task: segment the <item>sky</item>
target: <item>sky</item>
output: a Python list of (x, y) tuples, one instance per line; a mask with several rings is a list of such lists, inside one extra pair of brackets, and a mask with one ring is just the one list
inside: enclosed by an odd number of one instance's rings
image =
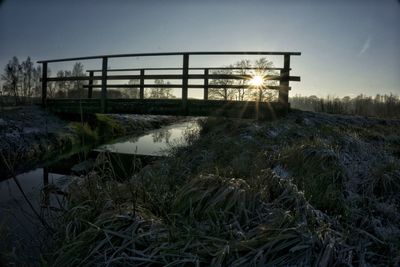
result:
[[(0, 71), (12, 57), (16, 56), (21, 60), (29, 56), (35, 61), (49, 59), (110, 54), (154, 52), (222, 51), (295, 51), (303, 54), (291, 58), (292, 75), (301, 76), (301, 82), (291, 82), (292, 94), (327, 96), (354, 96), (362, 93), (368, 95), (391, 93), (400, 94), (400, 0), (345, 0), (331, 1), (296, 0), (275, 1), (261, 0), (235, 1), (147, 0), (139, 1), (117, 0), (73, 0), (69, 1), (47, 0), (0, 0)], [(179, 67), (182, 62), (181, 58), (172, 57), (163, 58), (110, 60), (110, 68), (133, 67)], [(190, 67), (221, 66), (236, 62), (240, 57), (215, 56), (190, 59)], [(72, 68), (71, 64), (49, 64), (54, 75), (57, 69)], [(86, 68), (100, 68), (100, 61), (81, 61)], [(270, 57), (277, 67), (282, 67), (282, 57)]]

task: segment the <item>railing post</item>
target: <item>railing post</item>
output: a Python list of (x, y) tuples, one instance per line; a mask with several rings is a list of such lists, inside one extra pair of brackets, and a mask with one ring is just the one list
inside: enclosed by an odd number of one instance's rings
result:
[(92, 97), (93, 86), (93, 82), (94, 72), (92, 71), (90, 71), (89, 74), (88, 90), (88, 98), (91, 99)]
[(146, 70), (142, 69), (140, 71), (140, 99), (144, 99), (144, 79), (145, 71)]
[(204, 72), (204, 100), (208, 100), (209, 79), (208, 77), (209, 73), (209, 69), (205, 69)]
[(288, 96), (289, 86), (289, 82), (290, 62), (290, 55), (286, 54), (284, 54), (284, 65), (282, 70), (280, 70), (280, 74), (281, 78), (280, 81), (279, 98), (279, 102), (285, 105), (288, 110), (289, 106)]
[(42, 106), (45, 107), (46, 107), (47, 103), (47, 78), (48, 64), (47, 62), (43, 62), (42, 65)]
[(187, 114), (188, 109), (187, 105), (188, 91), (188, 84), (189, 66), (189, 54), (185, 53), (184, 55), (183, 53), (183, 59), (182, 78), (182, 108), (184, 113)]
[(107, 111), (107, 75), (108, 59), (107, 57), (103, 57), (102, 60), (102, 77), (101, 96), (101, 111), (102, 113), (106, 113)]

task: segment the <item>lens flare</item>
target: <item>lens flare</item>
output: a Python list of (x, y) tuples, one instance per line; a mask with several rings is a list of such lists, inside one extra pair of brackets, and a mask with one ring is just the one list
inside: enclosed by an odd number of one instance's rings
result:
[(261, 87), (263, 85), (264, 81), (264, 80), (263, 76), (258, 75), (254, 75), (249, 82), (252, 85), (256, 87)]

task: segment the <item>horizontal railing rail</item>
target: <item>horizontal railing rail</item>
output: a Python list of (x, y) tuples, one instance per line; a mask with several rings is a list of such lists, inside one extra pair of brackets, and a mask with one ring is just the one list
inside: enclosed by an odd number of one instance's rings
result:
[[(190, 72), (190, 70), (206, 70), (204, 69), (213, 70), (283, 70), (283, 68), (273, 67), (260, 68), (252, 67), (194, 67), (196, 68), (191, 67), (193, 68), (188, 68)], [(148, 71), (163, 70), (184, 70), (181, 68), (127, 68), (125, 69), (109, 69), (106, 71), (111, 72), (116, 72), (131, 71), (150, 70)], [(94, 69), (90, 70), (85, 71), (87, 72), (100, 72), (103, 70), (99, 69)]]
[[(210, 84), (209, 83), (208, 88), (217, 89), (255, 89), (253, 85), (245, 84), (241, 85), (233, 84), (232, 85), (226, 84)], [(181, 88), (183, 84), (143, 84), (144, 88)], [(139, 88), (142, 86), (139, 84), (110, 84), (109, 83), (108, 88)], [(205, 85), (199, 84), (190, 84), (189, 83), (188, 88), (199, 89), (203, 89)], [(267, 89), (278, 90), (284, 88), (280, 86), (276, 86), (268, 85), (263, 88)], [(84, 88), (101, 88), (101, 85), (83, 85)], [(290, 91), (291, 87), (289, 87)]]
[[(276, 52), (254, 51), (232, 51), (228, 52), (179, 52), (155, 53), (117, 54), (45, 60), (38, 61), (42, 66), (42, 102), (45, 107), (47, 96), (47, 82), (74, 81), (85, 81), (88, 83), (83, 87), (88, 88), (88, 98), (92, 97), (93, 88), (101, 88), (101, 106), (102, 112), (107, 112), (107, 88), (140, 88), (140, 99), (144, 99), (144, 88), (182, 88), (182, 109), (187, 111), (188, 88), (204, 88), (204, 100), (208, 100), (208, 92), (209, 88), (225, 89), (225, 88), (250, 89), (259, 88), (245, 82), (248, 81), (261, 70), (259, 73), (264, 81), (277, 81), (280, 85), (265, 85), (263, 88), (280, 90), (278, 99), (280, 103), (289, 106), (288, 101), (289, 81), (300, 81), (300, 76), (290, 76), (290, 57), (302, 55), (300, 52)], [(272, 67), (266, 68), (246, 67), (242, 68), (238, 67), (189, 67), (189, 56), (212, 56), (214, 55), (256, 55), (283, 56), (283, 67)], [(135, 57), (153, 57), (156, 56), (182, 56), (182, 68), (130, 68), (108, 69), (108, 60), (112, 58)], [(93, 60), (95, 59), (101, 59), (101, 69), (95, 69), (87, 70), (89, 76), (47, 77), (48, 63), (88, 60)], [(158, 80), (156, 79), (177, 80), (181, 80), (181, 83), (165, 84), (150, 84), (145, 82), (149, 80)], [(255, 70), (255, 74), (241, 73), (216, 73), (215, 70)], [(245, 84), (214, 84), (215, 80), (243, 80)], [(108, 81), (117, 81), (120, 80), (139, 80), (138, 84), (118, 84), (108, 83)], [(177, 74), (149, 74), (149, 71), (177, 71), (182, 72)], [(134, 71), (140, 72), (136, 75), (128, 74), (110, 75), (110, 72), (123, 72)], [(189, 83), (190, 80), (202, 80), (203, 84), (197, 84)], [(191, 71), (201, 71), (204, 73), (197, 74), (191, 73)], [(101, 81), (100, 85), (94, 83), (94, 81)], [(95, 75), (95, 73), (101, 73), (101, 75)], [(268, 73), (263, 76), (262, 73)]]
[[(181, 80), (183, 77), (183, 75), (169, 74), (153, 74), (148, 74), (144, 75), (107, 75), (107, 80), (130, 80), (149, 79), (153, 80), (160, 79)], [(249, 80), (254, 76), (250, 75), (242, 75), (220, 74), (211, 74), (207, 75), (201, 74), (187, 74), (188, 79), (200, 79), (202, 80), (206, 78), (218, 80), (222, 79), (227, 80)], [(103, 76), (69, 76), (67, 77), (51, 77), (47, 78), (47, 81), (78, 81), (101, 80)], [(300, 81), (300, 76), (291, 76), (287, 77), (274, 75), (263, 75), (264, 80), (269, 80), (280, 81), (285, 79), (289, 79), (291, 81)]]
[(220, 52), (208, 51), (210, 52), (199, 51), (197, 52), (175, 52), (153, 53), (145, 53), (123, 54), (114, 54), (94, 56), (78, 57), (57, 59), (47, 60), (41, 60), (36, 62), (41, 63), (46, 63), (59, 62), (70, 61), (87, 60), (107, 58), (133, 57), (170, 56), (196, 55), (204, 55), (202, 56), (209, 55), (261, 55), (292, 56), (300, 56), (302, 52), (276, 52), (254, 51), (238, 51)]

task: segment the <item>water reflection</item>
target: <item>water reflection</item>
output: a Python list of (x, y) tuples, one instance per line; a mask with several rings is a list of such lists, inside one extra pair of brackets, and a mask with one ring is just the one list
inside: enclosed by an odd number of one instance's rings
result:
[(115, 177), (119, 179), (127, 178), (133, 173), (139, 170), (145, 165), (161, 156), (167, 155), (167, 151), (171, 146), (186, 145), (185, 137), (188, 131), (196, 131), (198, 127), (197, 123), (193, 121), (183, 122), (152, 131), (140, 137), (130, 136), (116, 140), (92, 150), (88, 153), (87, 151), (66, 156), (61, 155), (59, 160), (15, 176), (21, 187), (18, 187), (14, 179), (0, 180), (0, 232), (6, 230), (7, 236), (1, 236), (0, 251), (11, 251), (15, 249), (23, 254), (28, 259), (34, 260), (39, 251), (39, 244), (32, 244), (43, 228), (37, 217), (37, 213), (46, 220), (50, 220), (54, 213), (65, 208), (66, 202), (66, 194), (65, 189), (71, 180), (71, 175), (81, 175), (96, 167), (106, 163), (112, 165)]
[(141, 155), (158, 156), (164, 156), (168, 155), (168, 149), (174, 146), (182, 146), (187, 144), (185, 137), (189, 131), (196, 131), (198, 127), (197, 123), (193, 121), (186, 122), (172, 125), (151, 132), (138, 138), (136, 136), (120, 138), (108, 144), (100, 146), (97, 150), (102, 151), (107, 151), (116, 153), (131, 154)]
[(153, 142), (156, 143), (161, 143), (165, 142), (166, 144), (170, 144), (170, 139), (172, 134), (170, 129), (166, 129), (164, 130), (157, 131), (153, 133), (152, 134)]
[[(0, 182), (0, 223), (2, 232), (0, 246), (0, 252), (8, 252), (13, 251), (17, 255), (21, 255), (25, 261), (33, 263), (37, 258), (39, 252), (43, 245), (38, 238), (39, 233), (44, 233), (45, 228), (42, 222), (47, 222), (52, 209), (57, 207), (60, 208), (65, 201), (65, 197), (53, 193), (49, 188), (55, 188), (62, 185), (65, 182), (62, 174), (50, 173), (47, 168), (38, 168), (19, 175), (14, 178)], [(20, 189), (16, 182), (22, 187)]]

